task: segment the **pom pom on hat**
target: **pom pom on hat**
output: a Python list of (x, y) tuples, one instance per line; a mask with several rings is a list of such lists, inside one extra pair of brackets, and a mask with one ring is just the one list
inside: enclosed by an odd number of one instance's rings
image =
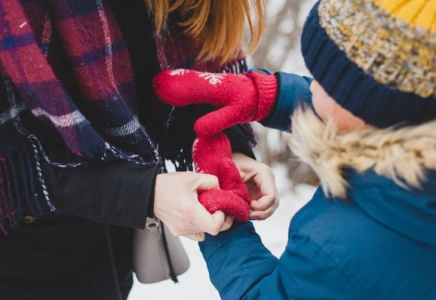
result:
[(417, 26), (427, 30), (433, 33), (436, 33), (436, 21), (435, 17), (436, 13), (436, 1), (428, 0), (408, 0), (404, 1), (392, 0), (376, 0), (373, 4), (383, 10), (393, 18), (397, 18), (403, 21), (412, 27)]

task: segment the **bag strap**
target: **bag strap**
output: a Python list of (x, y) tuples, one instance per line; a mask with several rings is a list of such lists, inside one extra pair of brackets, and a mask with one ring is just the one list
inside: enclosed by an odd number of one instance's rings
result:
[(175, 274), (171, 259), (168, 247), (168, 245), (164, 228), (164, 226), (163, 222), (159, 220), (162, 230), (161, 230), (163, 241), (164, 248), (166, 257), (168, 264), (170, 273), (169, 274), (169, 275), (171, 279), (174, 283), (178, 283), (178, 279), (176, 274)]

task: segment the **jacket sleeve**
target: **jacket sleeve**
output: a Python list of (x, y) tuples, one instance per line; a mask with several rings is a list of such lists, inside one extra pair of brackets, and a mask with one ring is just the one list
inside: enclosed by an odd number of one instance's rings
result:
[[(157, 166), (147, 168), (128, 162), (116, 161), (107, 163), (97, 162), (84, 166), (73, 168), (60, 168), (46, 163), (42, 164), (44, 177), (50, 197), (58, 213), (72, 214), (82, 218), (96, 222), (143, 229), (147, 216), (152, 217), (155, 180), (157, 173)], [(247, 136), (240, 126), (234, 126), (226, 131), (230, 141), (233, 152), (240, 152), (255, 159)], [(74, 161), (74, 156), (64, 149), (59, 149), (49, 154), (53, 160), (66, 163)]]
[(231, 230), (221, 233), (217, 237), (207, 236), (205, 242), (200, 243), (200, 248), (207, 264), (211, 281), (219, 292), (222, 299), (355, 299), (356, 296), (351, 286), (342, 273), (336, 262), (308, 237), (297, 233), (291, 233), (285, 252), (279, 259), (273, 256), (266, 247), (262, 244), (251, 223), (235, 224)]
[(289, 131), (291, 126), (291, 117), (295, 109), (300, 105), (302, 105), (313, 109), (312, 104), (312, 94), (310, 90), (310, 86), (312, 79), (308, 77), (295, 75), (282, 72), (278, 72), (274, 75), (277, 77), (278, 87), (277, 98), (273, 110), (268, 117), (261, 121), (260, 123), (265, 126), (283, 131)]
[[(71, 214), (96, 222), (143, 229), (152, 202), (157, 166), (147, 168), (123, 161), (116, 161), (107, 163), (99, 162), (92, 163), (87, 166), (81, 166), (74, 168), (60, 168), (43, 162), (42, 169), (50, 197), (58, 213)], [(68, 151), (56, 151), (55, 155), (56, 161), (63, 162), (75, 160)]]

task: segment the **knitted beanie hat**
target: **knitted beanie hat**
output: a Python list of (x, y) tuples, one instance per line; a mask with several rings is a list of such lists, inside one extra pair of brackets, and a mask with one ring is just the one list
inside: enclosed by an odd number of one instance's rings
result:
[(368, 123), (377, 127), (384, 128), (392, 125), (407, 124), (419, 124), (436, 118), (436, 0), (320, 0), (311, 11), (304, 27), (302, 37), (302, 51), (308, 69), (329, 95), (344, 108)]

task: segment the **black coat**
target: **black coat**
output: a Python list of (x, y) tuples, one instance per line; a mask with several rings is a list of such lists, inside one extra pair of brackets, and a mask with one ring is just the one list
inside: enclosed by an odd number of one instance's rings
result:
[[(157, 167), (145, 168), (126, 162), (113, 163), (94, 163), (88, 167), (81, 167), (73, 169), (60, 169), (47, 164), (43, 164), (43, 173), (52, 201), (56, 208), (56, 212), (46, 212), (43, 217), (37, 218), (29, 208), (24, 207), (23, 221), (15, 228), (7, 228), (10, 233), (6, 236), (0, 234), (0, 299), (11, 300), (79, 300), (117, 300), (126, 299), (132, 285), (132, 236), (134, 228), (144, 228), (146, 217), (152, 215), (154, 183), (156, 175), (159, 171)], [(151, 81), (158, 71), (151, 27), (143, 0), (132, 0), (128, 1), (110, 0), (109, 2), (125, 38), (130, 53), (137, 89), (139, 119), (159, 145), (161, 149), (165, 149), (162, 127), (150, 125), (151, 117), (157, 118), (153, 124), (159, 124), (159, 111), (150, 115), (150, 101), (153, 97)], [(241, 152), (254, 157), (245, 134), (241, 128), (235, 127), (227, 131), (234, 152)], [(71, 161), (72, 156), (62, 148), (45, 149), (49, 155), (57, 161)], [(193, 138), (192, 132), (181, 136), (190, 144)]]

